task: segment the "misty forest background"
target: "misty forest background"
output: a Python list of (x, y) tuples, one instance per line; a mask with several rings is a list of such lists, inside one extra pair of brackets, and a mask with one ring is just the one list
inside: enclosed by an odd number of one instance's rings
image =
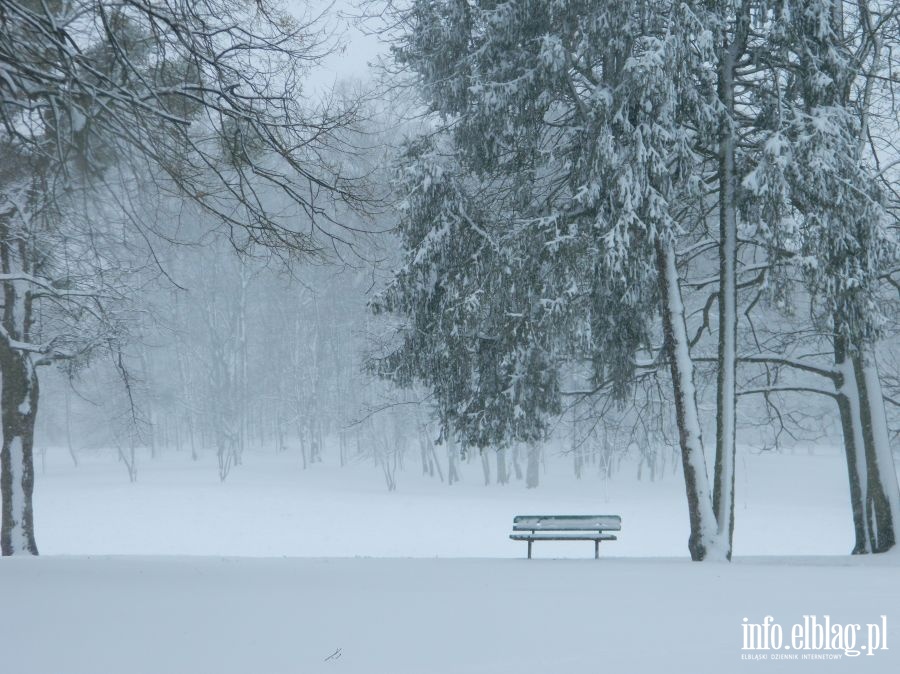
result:
[[(37, 554), (41, 530), (32, 508), (34, 480), (48, 451), (66, 451), (74, 463), (100, 455), (121, 465), (122, 480), (140, 481), (143, 466), (173, 452), (213, 461), (222, 482), (258, 453), (288, 453), (303, 470), (323, 461), (372, 465), (388, 490), (402, 489), (402, 471), (424, 472), (439, 490), (458, 482), (460, 462), (477, 462), (486, 486), (518, 481), (539, 490), (543, 461), (567, 461), (573, 480), (633, 470), (644, 479), (684, 479), (693, 560), (731, 558), (737, 445), (774, 452), (819, 446), (840, 447), (846, 458), (854, 553), (883, 552), (896, 546), (900, 509), (895, 462), (900, 434), (900, 167), (898, 106), (900, 3), (888, 0), (623, 0), (613, 3), (572, 0), (375, 0), (343, 6), (240, 0), (3, 0), (0, 4), (0, 228), (3, 554)], [(352, 60), (358, 78), (328, 78), (339, 58)], [(353, 39), (372, 41), (385, 44), (375, 55), (353, 53)]]

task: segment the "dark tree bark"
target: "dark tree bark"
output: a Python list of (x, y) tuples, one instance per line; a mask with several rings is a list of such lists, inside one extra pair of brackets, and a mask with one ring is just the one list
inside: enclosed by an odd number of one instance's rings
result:
[(896, 546), (896, 526), (900, 499), (883, 410), (883, 401), (876, 367), (864, 344), (850, 348), (847, 338), (837, 334), (834, 339), (837, 402), (840, 414), (848, 471), (855, 540), (852, 555), (885, 552)]
[(34, 429), (39, 391), (37, 378), (29, 355), (10, 348), (6, 345), (0, 345), (0, 369), (2, 376), (0, 387), (0, 412), (2, 416), (3, 440), (0, 452), (0, 492), (2, 496), (2, 526), (0, 530), (0, 548), (4, 556), (19, 554), (38, 555), (38, 549), (35, 541), (32, 502), (34, 483), (33, 449)]
[(865, 514), (865, 462), (864, 447), (859, 446), (854, 419), (858, 419), (859, 411), (852, 409), (859, 404), (849, 398), (845, 389), (846, 384), (855, 386), (855, 381), (847, 381), (851, 368), (847, 354), (846, 341), (841, 335), (834, 335), (834, 353), (835, 369), (840, 373), (838, 382), (836, 398), (840, 416), (848, 474), (852, 516), (853, 518), (855, 540), (852, 554), (865, 554), (871, 552), (871, 548)]
[(729, 119), (724, 122), (720, 140), (719, 175), (719, 285), (718, 308), (719, 320), (717, 386), (716, 446), (713, 486), (713, 507), (718, 523), (718, 531), (727, 541), (727, 556), (730, 560), (734, 526), (734, 493), (735, 481), (737, 300), (736, 281), (737, 251), (737, 222), (735, 146), (730, 119), (734, 112), (734, 65), (732, 45), (724, 44), (719, 76), (719, 94)]

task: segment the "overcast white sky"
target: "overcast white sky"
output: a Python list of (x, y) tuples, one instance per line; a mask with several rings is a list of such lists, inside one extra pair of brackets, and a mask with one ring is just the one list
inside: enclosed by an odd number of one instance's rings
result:
[(358, 0), (284, 0), (287, 7), (300, 17), (317, 15), (331, 7), (328, 13), (328, 24), (341, 39), (344, 48), (341, 53), (334, 54), (327, 59), (322, 68), (318, 68), (311, 76), (309, 85), (315, 90), (330, 89), (336, 81), (344, 79), (367, 79), (370, 75), (368, 65), (380, 55), (386, 53), (386, 47), (376, 36), (363, 34), (353, 23), (341, 15), (355, 15), (360, 13)]

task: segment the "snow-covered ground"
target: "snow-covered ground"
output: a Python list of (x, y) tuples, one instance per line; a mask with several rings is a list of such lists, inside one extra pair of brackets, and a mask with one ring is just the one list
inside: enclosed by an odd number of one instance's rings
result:
[[(742, 452), (739, 461), (736, 560), (731, 564), (694, 564), (686, 560), (687, 521), (680, 475), (638, 482), (631, 467), (606, 482), (593, 472), (577, 482), (564, 458), (549, 458), (540, 489), (527, 491), (521, 483), (484, 487), (479, 462), (464, 465), (464, 481), (451, 487), (421, 476), (411, 456), (392, 494), (371, 464), (299, 468), (295, 456), (254, 453), (221, 484), (212, 463), (171, 452), (154, 461), (142, 460), (138, 484), (129, 484), (124, 469), (108, 454), (83, 455), (81, 467), (73, 469), (64, 453), (48, 452), (43, 470), (39, 461), (35, 499), (38, 542), (44, 557), (0, 559), (0, 672), (23, 674), (315, 673), (418, 674), (620, 672), (900, 672), (900, 555), (851, 559), (846, 479), (840, 454), (822, 450), (810, 455)], [(536, 560), (524, 560), (525, 545), (507, 540), (512, 516), (525, 513), (610, 513), (624, 516), (620, 541), (601, 545), (602, 560), (593, 561), (591, 543), (535, 545)], [(887, 648), (850, 658), (843, 646), (830, 651), (744, 650), (744, 620), (761, 625), (768, 615), (787, 637), (808, 615), (842, 625), (860, 624), (856, 648), (870, 645), (867, 625), (887, 624)], [(810, 653), (835, 660), (775, 660)]]
[[(77, 470), (64, 452), (48, 452), (43, 470), (38, 460), (35, 500), (38, 547), (42, 554), (105, 554), (347, 557), (521, 557), (526, 545), (507, 540), (514, 514), (620, 514), (624, 522), (619, 541), (601, 546), (603, 556), (687, 556), (688, 514), (681, 476), (670, 472), (660, 481), (637, 480), (634, 467), (623, 467), (609, 482), (597, 476), (598, 467), (589, 467), (582, 481), (574, 479), (568, 457), (549, 455), (539, 489), (527, 490), (522, 482), (484, 487), (479, 460), (462, 465), (463, 481), (452, 486), (422, 476), (415, 453), (406, 458), (406, 470), (398, 474), (398, 491), (388, 493), (380, 470), (368, 462), (340, 467), (327, 462), (302, 470), (295, 454), (247, 453), (245, 462), (220, 483), (212, 456), (192, 464), (188, 455), (169, 451), (156, 460), (141, 459), (138, 483), (129, 484), (124, 467), (110, 455), (83, 455)], [(762, 453), (745, 450), (738, 457), (735, 555), (843, 555), (853, 547), (845, 461), (835, 450), (788, 454)], [(534, 545), (536, 557), (592, 556), (591, 543)]]
[[(811, 559), (749, 560), (706, 566), (679, 560), (343, 559), (268, 559), (188, 557), (47, 558), (5, 560), (0, 565), (2, 671), (11, 673), (70, 674), (292, 674), (329, 673), (392, 674), (524, 674), (706, 672), (900, 672), (898, 559)], [(829, 661), (771, 660), (774, 655), (791, 655), (799, 651), (742, 651), (742, 620), (761, 623), (768, 614), (787, 632), (807, 614), (841, 624), (858, 623), (864, 626), (856, 647), (866, 644), (868, 622), (876, 626), (887, 615), (889, 649), (851, 658), (838, 649), (827, 653), (841, 658)], [(764, 653), (771, 659), (747, 661), (741, 655)]]

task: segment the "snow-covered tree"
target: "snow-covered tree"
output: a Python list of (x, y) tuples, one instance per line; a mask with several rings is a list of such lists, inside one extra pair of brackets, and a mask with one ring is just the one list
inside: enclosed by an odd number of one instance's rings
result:
[[(875, 353), (890, 304), (879, 301), (879, 288), (886, 273), (897, 265), (898, 245), (878, 167), (877, 149), (871, 144), (871, 125), (887, 124), (887, 133), (897, 133), (895, 108), (876, 94), (889, 85), (886, 51), (896, 45), (889, 26), (898, 17), (893, 3), (861, 2), (849, 9), (837, 0), (799, 0), (780, 3), (774, 18), (778, 28), (768, 64), (779, 72), (768, 93), (769, 131), (759, 165), (747, 178), (749, 191), (767, 195), (771, 208), (765, 233), (771, 258), (789, 257), (801, 271), (815, 325), (829, 338), (834, 364), (817, 369), (833, 383), (843, 430), (856, 537), (854, 553), (885, 551), (896, 545), (900, 500)], [(813, 373), (816, 369), (808, 361), (787, 363)]]
[(45, 163), (31, 155), (22, 155), (14, 145), (6, 144), (2, 151), (8, 160), (0, 172), (0, 288), (4, 300), (0, 325), (0, 414), (3, 430), (3, 444), (0, 452), (3, 524), (0, 542), (4, 555), (21, 550), (36, 554), (32, 509), (34, 425), (39, 402), (38, 368), (60, 362), (71, 372), (84, 365), (99, 350), (120, 344), (129, 315), (128, 287), (143, 271), (144, 262), (134, 255), (134, 244), (105, 208), (87, 201), (90, 197), (83, 192), (56, 193)]
[[(890, 13), (859, 4), (852, 36), (827, 27), (842, 20), (841, 3), (744, 0), (723, 3), (638, 1), (610, 4), (558, 2), (446, 2), (413, 2), (400, 10), (396, 63), (413, 71), (427, 108), (444, 126), (406, 153), (402, 230), (408, 259), (380, 305), (403, 313), (411, 320), (387, 371), (403, 384), (416, 379), (456, 397), (438, 396), (442, 419), (467, 411), (469, 401), (482, 395), (478, 410), (515, 391), (511, 372), (497, 384), (478, 369), (485, 335), (504, 364), (535, 347), (559, 385), (561, 364), (576, 358), (593, 362), (596, 391), (625, 391), (641, 368), (669, 364), (691, 517), (691, 555), (730, 557), (734, 525), (737, 364), (766, 362), (765, 354), (740, 353), (740, 302), (748, 316), (764, 294), (773, 298), (786, 284), (778, 267), (802, 268), (817, 312), (860, 356), (851, 378), (826, 368), (846, 403), (849, 380), (873, 416), (856, 431), (861, 447), (869, 436), (870, 463), (858, 467), (877, 483), (890, 455), (873, 355), (863, 355), (878, 331), (871, 293), (892, 254), (871, 160), (861, 157), (872, 78)], [(711, 327), (717, 334), (716, 356), (700, 360), (714, 363), (717, 382), (715, 464), (712, 482), (707, 478), (691, 351)], [(683, 288), (713, 288), (699, 312), (704, 324), (688, 334)], [(861, 487), (882, 530), (895, 487), (888, 485)], [(709, 250), (718, 251), (717, 270), (707, 279), (683, 281), (681, 272)], [(534, 395), (532, 407), (499, 409), (501, 420), (511, 411), (527, 415), (538, 426), (557, 409)], [(515, 440), (511, 424), (498, 423), (496, 437), (479, 437), (478, 446)], [(420, 356), (443, 349), (446, 366), (431, 368)], [(654, 341), (652, 324), (658, 305), (663, 335)], [(856, 74), (830, 72), (841, 59)], [(873, 536), (889, 547), (889, 533)], [(455, 428), (466, 439), (465, 418)], [(821, 89), (834, 91), (825, 106)], [(748, 349), (763, 350), (748, 337)]]
[[(416, 72), (428, 107), (446, 121), (446, 137), (406, 156), (405, 166), (417, 179), (404, 183), (406, 204), (402, 225), (408, 257), (384, 303), (411, 318), (396, 364), (433, 387), (461, 387), (466, 396), (508, 397), (511, 411), (536, 423), (557, 410), (535, 394), (532, 407), (518, 407), (513, 383), (526, 380), (528, 367), (511, 368), (498, 382), (469, 364), (456, 376), (417, 357), (452, 334), (471, 363), (514, 363), (513, 354), (541, 356), (534, 367), (559, 379), (558, 368), (566, 359), (585, 358), (593, 364), (595, 385), (623, 393), (640, 367), (637, 352), (651, 353), (654, 367), (659, 343), (671, 373), (691, 522), (690, 550), (693, 558), (728, 557), (734, 470), (716, 470), (723, 486), (716, 500), (727, 505), (722, 528), (717, 523), (705, 459), (677, 256), (678, 244), (706, 226), (707, 192), (704, 179), (725, 135), (732, 143), (732, 121), (720, 98), (719, 47), (741, 26), (709, 12), (704, 3), (674, 3), (652, 0), (616, 3), (494, 2), (414, 2), (401, 23), (407, 27), (396, 47), (397, 60)], [(723, 278), (736, 276), (735, 176), (727, 173), (725, 265)], [(721, 448), (733, 468), (733, 422), (724, 419)], [(735, 308), (731, 303), (722, 330), (735, 331)], [(662, 319), (662, 338), (654, 341), (652, 324), (658, 314)], [(721, 348), (732, 368), (735, 358), (733, 340)], [(719, 406), (734, 405), (733, 376), (722, 383), (733, 391)], [(444, 404), (441, 416), (464, 412), (467, 407)], [(504, 433), (478, 439), (499, 443), (512, 439)], [(478, 361), (474, 355), (486, 352), (495, 360)]]
[[(459, 434), (463, 445), (481, 449), (513, 442), (538, 442), (543, 436), (546, 414), (557, 414), (560, 408), (558, 375), (554, 364), (556, 347), (552, 331), (534, 324), (559, 319), (551, 306), (554, 288), (535, 280), (534, 268), (521, 262), (535, 263), (539, 250), (519, 251), (513, 248), (530, 238), (509, 237), (516, 224), (497, 215), (498, 203), (478, 204), (478, 196), (466, 193), (466, 176), (460, 174), (452, 159), (443, 157), (425, 140), (409, 150), (404, 183), (408, 196), (402, 229), (406, 248), (414, 252), (415, 259), (405, 266), (374, 307), (399, 312), (411, 317), (411, 324), (403, 331), (401, 347), (376, 366), (402, 386), (424, 378), (432, 391), (445, 433)], [(550, 274), (552, 254), (548, 250), (544, 264)], [(529, 239), (537, 247), (541, 246), (539, 238)]]

